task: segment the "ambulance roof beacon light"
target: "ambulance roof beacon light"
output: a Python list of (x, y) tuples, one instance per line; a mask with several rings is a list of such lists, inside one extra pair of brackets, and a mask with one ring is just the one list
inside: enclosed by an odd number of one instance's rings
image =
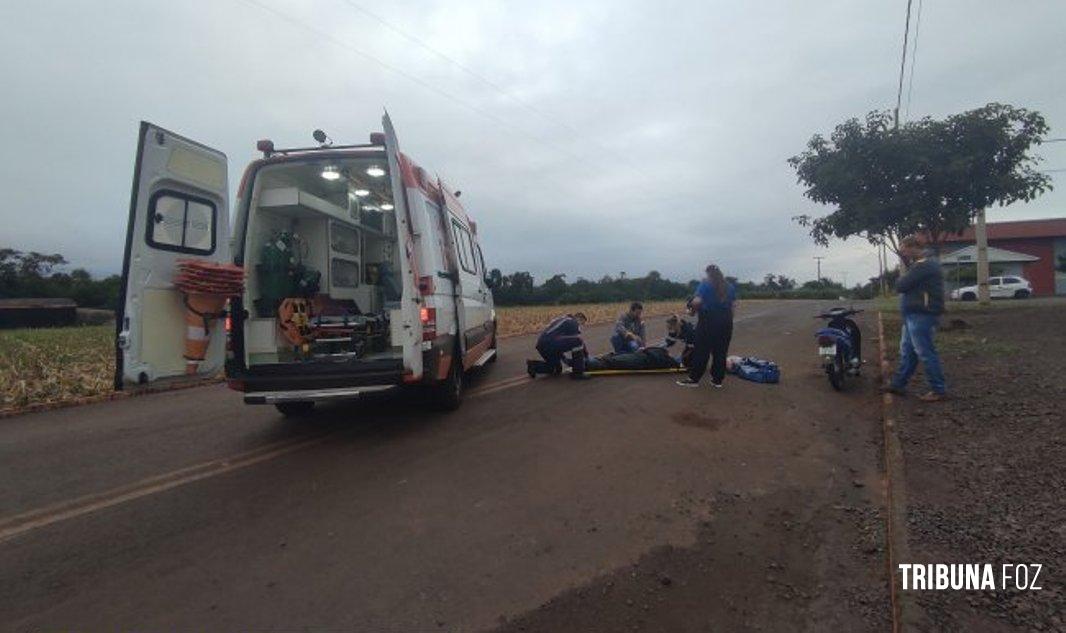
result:
[(263, 153), (264, 158), (269, 158), (274, 152), (274, 145), (271, 139), (263, 139), (256, 142), (256, 146), (257, 150)]

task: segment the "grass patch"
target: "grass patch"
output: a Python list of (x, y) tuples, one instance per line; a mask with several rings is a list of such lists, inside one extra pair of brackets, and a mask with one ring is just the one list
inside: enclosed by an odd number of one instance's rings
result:
[[(1066, 307), (1066, 297), (1057, 296), (1055, 297), (1039, 297), (1021, 300), (1017, 299), (996, 299), (986, 306), (976, 301), (958, 301), (950, 300), (945, 302), (945, 316), (954, 313), (984, 313), (992, 311), (1018, 309), (1029, 307), (1037, 307), (1050, 305)], [(887, 313), (900, 313), (900, 305), (898, 295), (888, 297), (879, 297), (874, 300), (875, 309)]]
[(62, 401), (111, 391), (115, 362), (113, 348), (114, 328), (111, 324), (75, 327), (42, 329), (24, 329), (0, 331), (0, 409), (20, 408), (29, 404)]
[(1020, 347), (1009, 343), (979, 335), (962, 331), (949, 331), (938, 334), (938, 346), (943, 353), (957, 355), (969, 355), (979, 352), (996, 355), (1006, 355), (1020, 353)]
[[(949, 329), (949, 317), (944, 315), (934, 341), (941, 356), (965, 357), (979, 353), (986, 353), (996, 355), (1006, 355), (1015, 354), (1021, 351), (1019, 347), (976, 329)], [(886, 356), (892, 360), (898, 360), (898, 351), (902, 320), (898, 313), (883, 313), (883, 320), (885, 332)]]

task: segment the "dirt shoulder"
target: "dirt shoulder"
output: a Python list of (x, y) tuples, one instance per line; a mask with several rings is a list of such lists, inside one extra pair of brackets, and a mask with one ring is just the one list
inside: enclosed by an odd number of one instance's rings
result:
[[(1066, 303), (999, 304), (987, 310), (969, 308), (946, 315), (938, 340), (952, 399), (929, 406), (912, 398), (896, 399), (893, 407), (905, 463), (907, 546), (914, 563), (991, 563), (1032, 563), (1043, 564), (1042, 591), (914, 591), (906, 598), (918, 603), (918, 630), (957, 631), (1066, 630), (1066, 595), (1060, 577), (1066, 566), (1066, 470), (1066, 429), (1062, 426), (1066, 404), (1066, 333)], [(890, 359), (895, 367), (900, 316), (885, 314), (885, 336)], [(920, 372), (911, 386), (912, 394), (925, 391)]]

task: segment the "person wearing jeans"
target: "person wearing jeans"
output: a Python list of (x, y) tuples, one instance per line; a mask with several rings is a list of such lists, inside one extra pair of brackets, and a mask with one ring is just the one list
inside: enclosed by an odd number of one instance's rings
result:
[(944, 288), (942, 271), (938, 259), (923, 254), (923, 246), (917, 238), (910, 236), (900, 242), (901, 257), (910, 262), (910, 268), (897, 280), (896, 289), (900, 295), (902, 319), (899, 366), (886, 390), (899, 395), (906, 395), (906, 386), (917, 369), (919, 362), (923, 365), (930, 391), (919, 398), (926, 402), (936, 402), (946, 397), (946, 384), (935, 342), (935, 335), (940, 315), (944, 310)]
[[(945, 381), (934, 340), (938, 319), (938, 315), (919, 313), (905, 314), (901, 333), (899, 365), (891, 384), (897, 393), (903, 392), (907, 384), (917, 369), (919, 361), (922, 363), (931, 392), (922, 397), (923, 400), (937, 400), (943, 397), (946, 392)], [(938, 397), (930, 398), (930, 394)]]

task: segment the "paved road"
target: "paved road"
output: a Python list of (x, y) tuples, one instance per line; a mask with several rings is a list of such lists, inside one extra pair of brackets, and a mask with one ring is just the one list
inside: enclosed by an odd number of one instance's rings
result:
[[(740, 307), (733, 351), (775, 358), (783, 365), (784, 383), (770, 387), (731, 380), (723, 390), (677, 388), (671, 375), (601, 377), (587, 382), (521, 378), (532, 338), (509, 338), (501, 343), (501, 360), (474, 378), (462, 409), (450, 414), (425, 413), (415, 404), (389, 398), (326, 408), (313, 420), (287, 421), (267, 407), (249, 407), (224, 387), (207, 387), (0, 420), (0, 630), (219, 629), (479, 630), (503, 625), (562, 631), (574, 623), (701, 630), (705, 623), (732, 628), (878, 628), (887, 614), (879, 539), (878, 411), (872, 371), (848, 393), (834, 394), (817, 368), (811, 335), (818, 302), (751, 302)], [(669, 591), (644, 605), (606, 589), (635, 566), (669, 565), (662, 552), (685, 552)], [(588, 332), (592, 351), (604, 351), (608, 328), (599, 325)], [(602, 597), (591, 601), (585, 589), (603, 585)]]

